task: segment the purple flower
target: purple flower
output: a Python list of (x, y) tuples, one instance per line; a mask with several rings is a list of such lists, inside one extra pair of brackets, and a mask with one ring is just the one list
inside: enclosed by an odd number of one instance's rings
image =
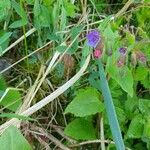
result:
[(126, 55), (127, 49), (128, 48), (122, 47), (119, 49), (120, 54), (122, 55)]
[(92, 30), (92, 31), (88, 33), (86, 37), (87, 37), (89, 47), (90, 46), (96, 48), (96, 47), (98, 43), (98, 41), (99, 43), (101, 39), (100, 34), (98, 31), (94, 30)]

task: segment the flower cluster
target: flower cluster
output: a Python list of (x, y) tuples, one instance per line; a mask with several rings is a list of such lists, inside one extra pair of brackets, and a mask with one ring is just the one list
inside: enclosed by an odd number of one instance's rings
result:
[(94, 48), (94, 50), (93, 54), (95, 58), (99, 58), (102, 54), (102, 50), (100, 49), (99, 45), (101, 45), (101, 37), (99, 32), (95, 30), (92, 30), (92, 31), (88, 33), (86, 37), (87, 37), (88, 44), (89, 46)]

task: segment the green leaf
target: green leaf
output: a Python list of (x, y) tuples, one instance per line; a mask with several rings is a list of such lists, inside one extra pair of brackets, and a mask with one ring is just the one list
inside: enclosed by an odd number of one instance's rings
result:
[(7, 108), (13, 111), (16, 111), (19, 107), (21, 104), (21, 95), (19, 91), (17, 90), (19, 89), (11, 88), (7, 88), (4, 93), (0, 99), (0, 105), (2, 105)]
[(14, 0), (11, 1), (12, 6), (15, 10), (18, 15), (25, 21), (28, 22), (28, 19), (26, 18), (28, 18), (26, 13), (22, 6), (19, 4)]
[(128, 118), (128, 119), (132, 119), (134, 116), (135, 115), (134, 112), (138, 107), (138, 98), (135, 96), (132, 97), (128, 96), (127, 100), (125, 102), (125, 111)]
[[(83, 27), (81, 24), (80, 26), (76, 26), (71, 29), (71, 41), (73, 41), (76, 37), (77, 36), (80, 34), (83, 29)], [(74, 54), (78, 48), (78, 40), (77, 38), (69, 49), (67, 53), (72, 54)]]
[(71, 137), (77, 140), (89, 140), (96, 139), (95, 130), (92, 124), (92, 121), (91, 120), (87, 120), (83, 118), (78, 118), (72, 121), (72, 122), (68, 124), (64, 131), (64, 132), (66, 135)]
[(103, 103), (100, 101), (100, 97), (99, 93), (95, 88), (89, 87), (88, 88), (80, 90), (76, 96), (73, 100), (67, 107), (65, 111), (65, 113), (71, 113), (75, 115), (76, 116), (82, 117), (95, 114), (99, 112), (102, 112), (104, 109)]
[(132, 120), (129, 126), (129, 128), (127, 132), (127, 136), (126, 134), (127, 138), (141, 138), (143, 132), (144, 122), (142, 115), (138, 114), (140, 115), (135, 116)]
[(68, 0), (64, 0), (64, 5), (67, 15), (67, 16), (71, 17), (75, 17), (75, 10), (77, 10), (77, 7), (71, 3), (69, 2), (66, 1)]
[(8, 32), (4, 33), (4, 34), (0, 36), (0, 45), (6, 41), (7, 40), (8, 40), (12, 33), (13, 32)]
[(21, 115), (8, 113), (4, 113), (0, 114), (1, 119), (2, 118), (6, 117), (7, 118), (16, 118), (21, 120), (25, 120), (36, 121), (35, 119), (29, 118), (31, 117)]
[(0, 75), (0, 89), (1, 91), (5, 91), (5, 90), (7, 87), (4, 77)]
[(150, 73), (149, 73), (144, 80), (141, 81), (141, 83), (142, 83), (144, 87), (149, 89), (150, 87)]
[(23, 136), (19, 130), (15, 127), (14, 126), (10, 126), (9, 128), (5, 130), (5, 132), (1, 135), (0, 140), (0, 150), (32, 150), (32, 149), (28, 142)]
[(150, 141), (150, 119), (148, 117), (144, 125), (143, 137), (146, 138), (148, 138)]
[(116, 80), (116, 82), (120, 85), (122, 89), (126, 92), (132, 97), (133, 95), (133, 77), (131, 72), (127, 66), (119, 67), (117, 67), (117, 65), (113, 63), (113, 57), (109, 57), (108, 59), (107, 66), (107, 71), (114, 80)]
[(11, 7), (11, 5), (10, 0), (0, 0), (0, 22), (4, 20), (8, 15), (10, 12), (9, 11)]
[(123, 109), (119, 108), (120, 107), (115, 107), (117, 116), (120, 123), (121, 124), (125, 124), (126, 118), (126, 114)]
[(142, 113), (146, 115), (150, 115), (150, 100), (146, 99), (139, 99), (139, 109), (141, 112)]
[(135, 72), (134, 76), (134, 80), (139, 81), (144, 80), (148, 74), (148, 69), (144, 67), (138, 67)]
[(12, 28), (16, 28), (21, 27), (27, 24), (27, 21), (22, 19), (20, 20), (15, 21), (8, 27)]

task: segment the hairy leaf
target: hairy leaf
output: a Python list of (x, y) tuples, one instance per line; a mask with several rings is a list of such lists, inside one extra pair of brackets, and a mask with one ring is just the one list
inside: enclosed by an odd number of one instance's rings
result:
[(74, 120), (70, 123), (69, 123), (65, 129), (64, 133), (69, 136), (75, 139), (80, 140), (89, 140), (96, 139), (95, 130), (92, 124), (91, 120), (87, 120), (83, 118), (78, 118)]
[(99, 112), (102, 112), (104, 108), (103, 104), (100, 100), (100, 96), (97, 90), (91, 87), (87, 87), (89, 88), (84, 89), (79, 92), (78, 93), (71, 103), (68, 105), (65, 111), (65, 113), (71, 113), (75, 115), (76, 116), (82, 117), (95, 114)]

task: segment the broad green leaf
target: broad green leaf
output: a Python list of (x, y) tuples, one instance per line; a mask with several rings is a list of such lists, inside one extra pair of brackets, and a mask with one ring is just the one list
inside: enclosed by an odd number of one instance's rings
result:
[(146, 99), (139, 99), (139, 109), (141, 112), (142, 113), (146, 115), (150, 115), (150, 100)]
[(127, 133), (126, 137), (127, 135), (127, 138), (141, 138), (141, 137), (143, 133), (144, 121), (142, 115), (141, 116), (140, 114), (136, 116), (132, 119), (128, 129)]
[(67, 15), (67, 16), (71, 17), (75, 17), (75, 12), (77, 9), (77, 7), (71, 3), (69, 2), (66, 1), (68, 0), (64, 0), (64, 5)]
[(38, 8), (38, 6), (34, 8), (37, 9), (33, 11), (35, 12), (34, 15), (34, 21), (35, 25), (37, 28), (44, 27), (50, 27), (50, 14), (48, 9), (46, 9), (48, 8), (42, 5), (41, 4)]
[(141, 81), (141, 83), (142, 83), (144, 87), (149, 89), (150, 87), (150, 73), (149, 73), (144, 80)]
[(150, 141), (150, 119), (148, 117), (144, 124), (144, 128), (143, 135), (144, 138), (148, 138)]
[(107, 71), (114, 80), (116, 80), (116, 82), (120, 85), (122, 89), (126, 92), (132, 97), (133, 95), (133, 77), (131, 72), (127, 66), (119, 67), (117, 67), (116, 63), (113, 62), (113, 57), (109, 57), (108, 59), (107, 66)]
[(10, 0), (0, 0), (0, 22), (4, 20), (8, 15), (10, 12), (9, 11), (11, 7), (11, 5)]
[(23, 136), (19, 130), (15, 127), (14, 126), (10, 126), (10, 127), (6, 129), (4, 133), (1, 135), (0, 140), (0, 150), (32, 150), (32, 149), (28, 142)]
[(95, 129), (94, 128), (92, 124), (92, 121), (91, 120), (87, 120), (83, 118), (78, 118), (72, 121), (72, 122), (68, 124), (64, 131), (64, 132), (66, 135), (71, 137), (77, 140), (89, 140), (96, 139)]
[(89, 87), (85, 89), (83, 89), (80, 91), (78, 93), (71, 103), (69, 104), (65, 110), (65, 113), (71, 113), (75, 115), (76, 116), (82, 117), (95, 114), (99, 112), (102, 112), (104, 109), (103, 103), (100, 101), (100, 97), (99, 93), (95, 88)]
[(128, 118), (128, 119), (132, 119), (135, 114), (134, 115), (134, 111), (138, 108), (138, 98), (135, 96), (132, 97), (128, 96), (127, 100), (125, 102), (125, 111)]
[(120, 107), (115, 107), (117, 116), (120, 124), (121, 126), (121, 124), (125, 124), (126, 118), (126, 114), (123, 109), (119, 108)]
[(16, 111), (19, 107), (21, 104), (21, 95), (19, 91), (17, 90), (19, 89), (11, 88), (7, 88), (0, 99), (0, 105), (2, 105), (7, 108), (13, 111)]
[(148, 74), (148, 69), (144, 67), (138, 67), (135, 72), (134, 76), (134, 80), (139, 81), (144, 80)]

